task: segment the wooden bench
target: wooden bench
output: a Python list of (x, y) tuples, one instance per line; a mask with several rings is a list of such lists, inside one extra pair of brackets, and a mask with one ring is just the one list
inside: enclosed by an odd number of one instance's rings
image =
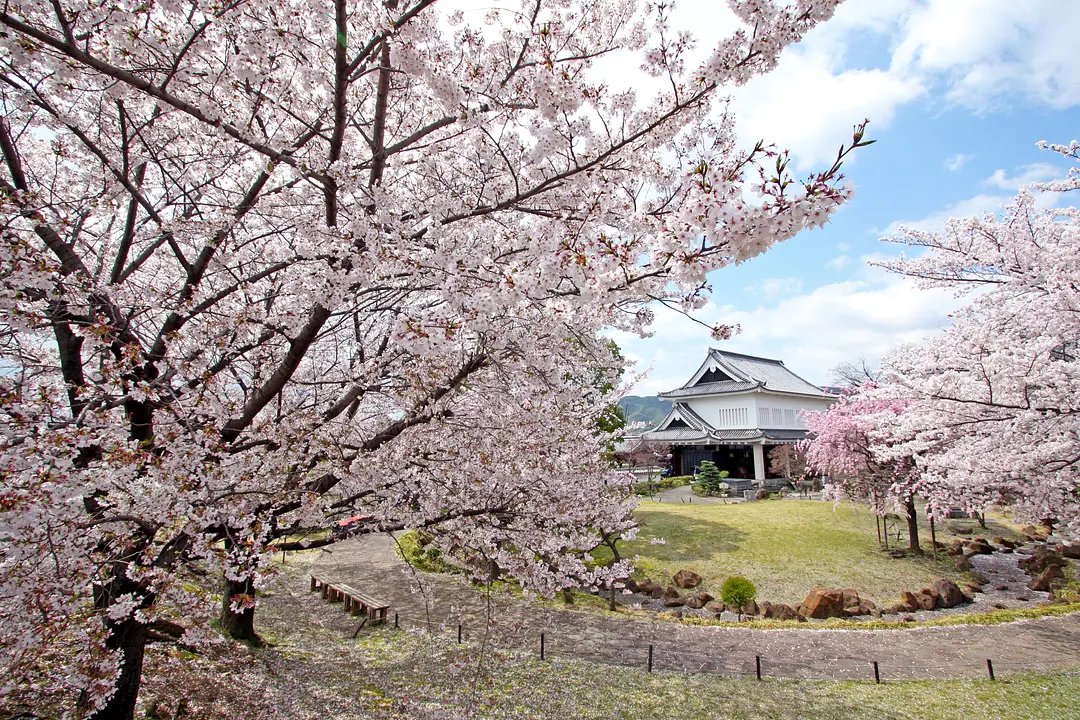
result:
[(330, 602), (342, 601), (345, 611), (353, 615), (366, 614), (368, 624), (374, 625), (386, 622), (387, 612), (390, 606), (386, 603), (373, 598), (342, 582), (331, 581), (315, 575), (310, 575), (310, 591), (321, 591), (322, 597)]

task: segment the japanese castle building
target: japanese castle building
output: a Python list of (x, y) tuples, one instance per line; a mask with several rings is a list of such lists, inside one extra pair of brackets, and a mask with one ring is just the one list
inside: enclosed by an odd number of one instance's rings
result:
[(643, 440), (671, 445), (672, 475), (692, 475), (703, 461), (711, 460), (732, 479), (767, 480), (767, 454), (778, 445), (793, 444), (805, 438), (807, 432), (800, 416), (802, 410), (824, 411), (837, 399), (788, 370), (782, 361), (711, 349), (704, 362), (686, 384), (678, 389), (658, 394), (660, 398), (673, 401), (673, 408), (657, 428), (644, 434)]

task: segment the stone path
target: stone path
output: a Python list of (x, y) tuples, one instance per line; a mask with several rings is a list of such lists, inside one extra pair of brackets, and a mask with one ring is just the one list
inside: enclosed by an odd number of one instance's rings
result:
[[(388, 536), (373, 536), (342, 542), (326, 551), (289, 561), (297, 571), (280, 575), (275, 592), (301, 602), (323, 602), (308, 592), (307, 573), (312, 570), (341, 580), (391, 603), (404, 628), (424, 628), (453, 636), (461, 623), (465, 642), (487, 642), (538, 654), (540, 634), (544, 633), (547, 654), (628, 666), (645, 667), (650, 645), (654, 646), (654, 668), (730, 674), (754, 674), (756, 656), (760, 656), (765, 676), (828, 679), (873, 679), (873, 661), (878, 662), (882, 679), (987, 676), (986, 659), (991, 658), (998, 675), (1016, 671), (1080, 668), (1080, 614), (991, 626), (960, 626), (877, 631), (845, 630), (759, 630), (688, 625), (545, 608), (506, 596), (487, 597), (454, 577), (414, 573), (396, 556)], [(325, 606), (325, 613), (341, 613), (340, 606)]]

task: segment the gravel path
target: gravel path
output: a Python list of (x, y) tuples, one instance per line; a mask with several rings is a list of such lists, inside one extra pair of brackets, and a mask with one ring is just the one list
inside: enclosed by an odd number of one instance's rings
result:
[[(996, 672), (1080, 668), (1080, 614), (990, 626), (931, 627), (902, 630), (764, 630), (698, 626), (539, 607), (516, 598), (483, 595), (454, 577), (414, 573), (395, 555), (390, 537), (372, 536), (344, 542), (321, 554), (288, 560), (293, 570), (277, 577), (268, 604), (321, 603), (308, 589), (309, 571), (340, 579), (391, 603), (403, 626), (454, 634), (460, 622), (465, 642), (488, 642), (538, 653), (541, 633), (545, 635), (546, 653), (619, 665), (644, 666), (652, 645), (654, 668), (752, 675), (758, 655), (766, 676), (829, 679), (872, 679), (874, 662), (878, 662), (882, 679), (986, 676), (986, 660), (992, 658)], [(976, 567), (1010, 590), (993, 592), (1014, 596), (1015, 555), (976, 557)], [(340, 606), (326, 606), (324, 612), (341, 614)]]

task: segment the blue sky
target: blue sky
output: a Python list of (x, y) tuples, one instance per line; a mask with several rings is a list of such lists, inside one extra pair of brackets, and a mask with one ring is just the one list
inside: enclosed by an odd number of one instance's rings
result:
[[(647, 340), (616, 332), (624, 353), (650, 374), (635, 385), (632, 394), (651, 394), (681, 385), (697, 367), (709, 345), (782, 359), (788, 367), (812, 382), (825, 383), (837, 362), (862, 356), (874, 362), (898, 344), (917, 341), (941, 328), (961, 301), (942, 291), (919, 290), (910, 282), (866, 265), (867, 259), (896, 255), (900, 248), (879, 241), (902, 224), (935, 230), (948, 218), (996, 211), (1022, 184), (1064, 176), (1068, 165), (1035, 145), (1040, 139), (1063, 144), (1080, 137), (1080, 63), (1076, 56), (1075, 28), (1080, 27), (1080, 1), (1063, 0), (848, 0), (831, 22), (814, 30), (799, 46), (788, 48), (777, 71), (734, 92), (738, 137), (749, 146), (760, 138), (790, 150), (800, 176), (827, 166), (855, 123), (870, 118), (869, 136), (878, 142), (862, 150), (843, 168), (857, 193), (825, 229), (807, 232), (742, 265), (712, 274), (713, 302), (699, 314), (705, 322), (740, 323), (744, 332), (724, 344), (710, 341), (707, 329), (659, 308), (655, 335)], [(731, 30), (735, 22), (721, 2), (679, 0), (673, 24), (692, 30), (705, 47)], [(613, 84), (638, 81), (625, 71), (611, 74)]]

